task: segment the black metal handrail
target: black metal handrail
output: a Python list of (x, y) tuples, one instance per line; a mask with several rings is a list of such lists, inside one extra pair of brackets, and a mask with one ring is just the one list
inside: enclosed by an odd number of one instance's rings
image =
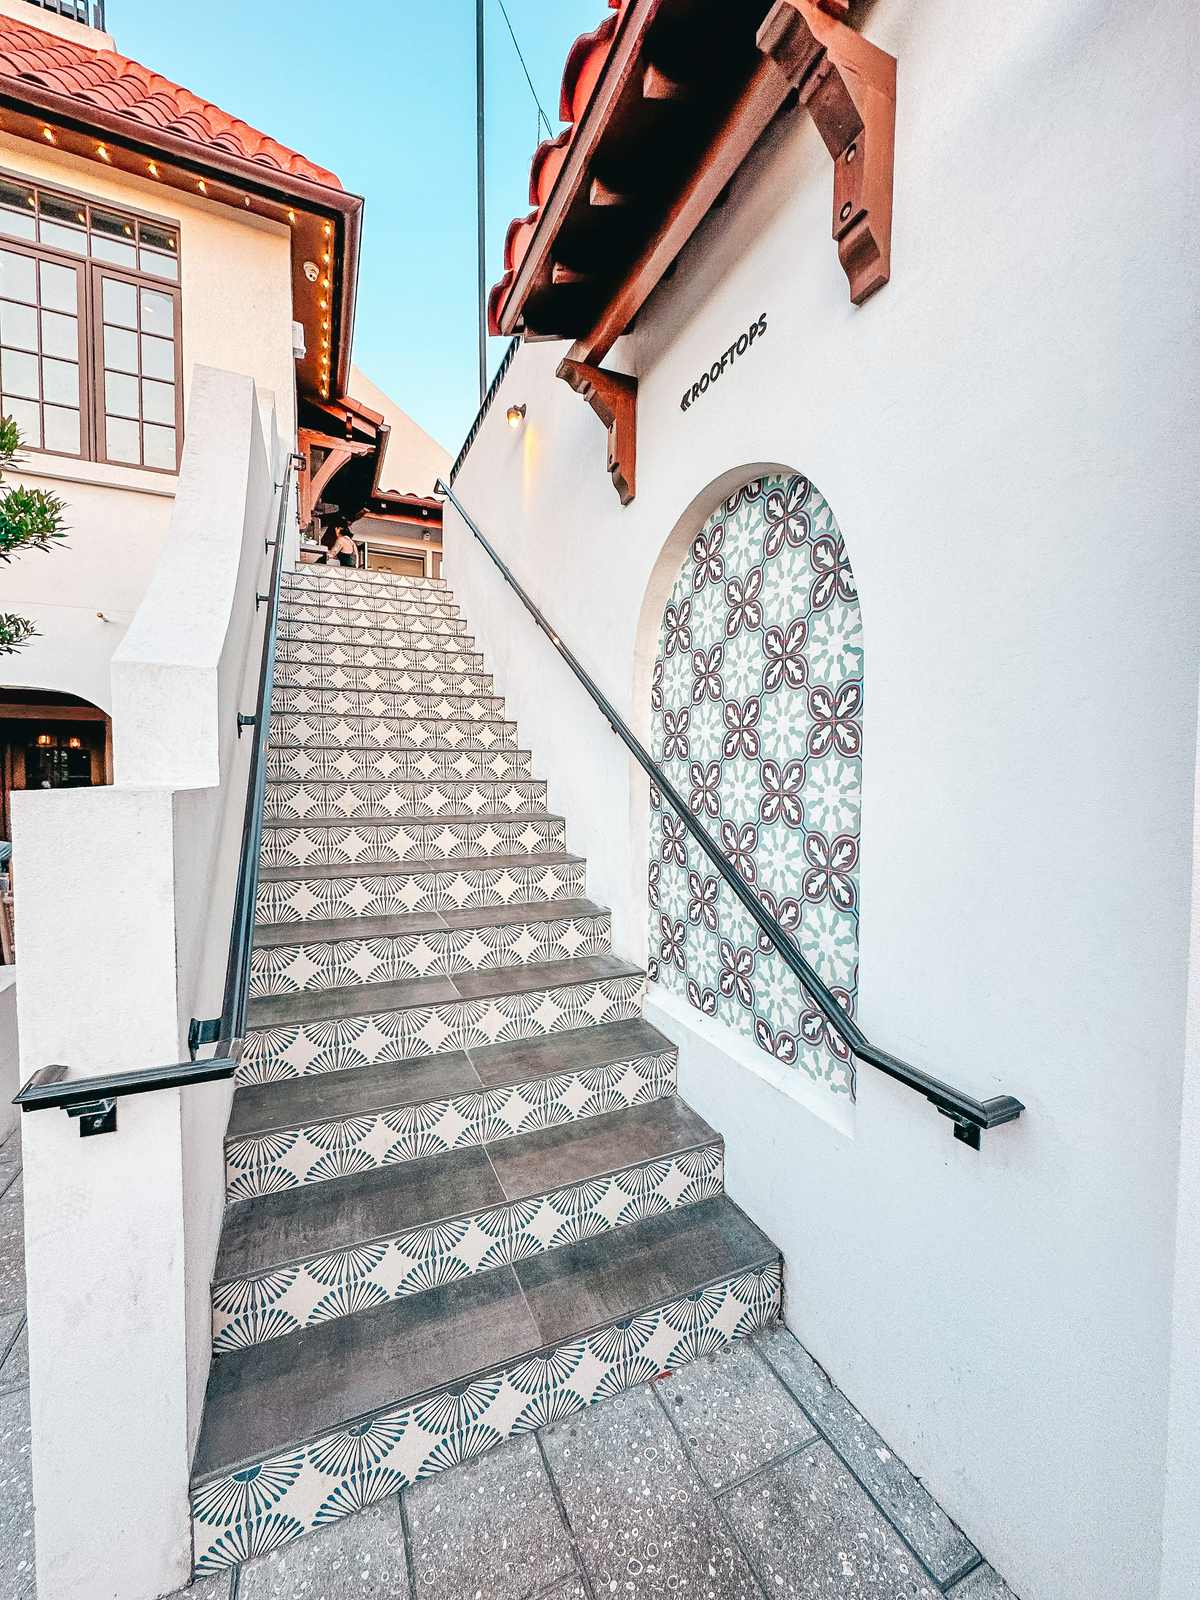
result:
[(434, 490), (448, 499), (537, 624), (575, 675), (617, 736), (677, 815), (719, 874), (802, 985), (827, 1022), (838, 1033), (854, 1056), (922, 1095), (953, 1122), (955, 1137), (979, 1150), (982, 1132), (1018, 1119), (1026, 1107), (1010, 1094), (981, 1101), (874, 1046), (801, 953), (799, 946), (737, 872), (650, 755), (542, 613), (463, 506), (450, 485), (439, 478)]
[(255, 712), (250, 716), (238, 715), (238, 730), (254, 727), (239, 862), (221, 1015), (218, 1019), (192, 1020), (188, 1043), (194, 1059), (197, 1048), (215, 1042), (218, 1056), (239, 1057), (245, 1035), (255, 908), (257, 897), (267, 770), (266, 752), (269, 728), (285, 529), (296, 457), (289, 454), (283, 476), (274, 539), (265, 539), (265, 548), (275, 548), (266, 596), (256, 594), (256, 609), (264, 599), (267, 604)]
[(495, 398), (497, 392), (522, 342), (519, 335), (512, 338), (483, 399), (464, 442), (450, 470), (448, 483), (453, 484), (479, 432)]
[(67, 1080), (68, 1067), (60, 1064), (48, 1065), (33, 1075), (12, 1101), (25, 1113), (52, 1108), (62, 1109), (79, 1120), (81, 1137), (117, 1131), (116, 1100), (127, 1096), (230, 1078), (236, 1070), (236, 1060), (217, 1057), (203, 1062), (191, 1061), (82, 1079)]

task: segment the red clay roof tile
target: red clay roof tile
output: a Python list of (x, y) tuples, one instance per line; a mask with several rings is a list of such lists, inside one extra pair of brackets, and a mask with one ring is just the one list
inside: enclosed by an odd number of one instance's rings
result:
[(187, 90), (119, 53), (56, 38), (13, 18), (0, 14), (0, 77), (33, 82), (81, 101), (126, 116), (144, 126), (159, 127), (203, 146), (212, 147), (291, 175), (339, 189), (343, 186), (335, 175)]

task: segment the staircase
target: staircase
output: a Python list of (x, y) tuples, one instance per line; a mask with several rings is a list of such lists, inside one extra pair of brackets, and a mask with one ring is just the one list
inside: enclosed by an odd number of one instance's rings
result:
[(444, 583), (372, 573), (300, 568), (282, 583), (248, 1033), (226, 1140), (227, 1208), (212, 1291), (213, 1359), (191, 1488), (197, 1572), (235, 1565), (526, 1431), (686, 1362), (778, 1317), (782, 1281), (778, 1250), (724, 1195), (722, 1139), (676, 1096), (676, 1049), (641, 1016), (645, 973), (612, 952), (609, 913), (585, 898), (585, 862), (566, 850), (565, 834)]

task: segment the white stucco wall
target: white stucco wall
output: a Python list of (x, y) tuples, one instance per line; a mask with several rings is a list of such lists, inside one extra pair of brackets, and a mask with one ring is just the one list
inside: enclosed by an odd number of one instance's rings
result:
[[(1027, 1600), (1152, 1600), (1159, 1583), (1191, 877), (1197, 682), (1195, 274), (1179, 242), (1195, 221), (1195, 186), (1184, 160), (1195, 49), (1193, 8), (1177, 0), (1144, 11), (1096, 0), (996, 6), (988, 0), (878, 0), (864, 30), (900, 59), (893, 282), (856, 310), (829, 238), (831, 173), (824, 147), (800, 111), (779, 123), (609, 362), (639, 376), (638, 498), (622, 511), (604, 469), (604, 431), (585, 404), (552, 375), (562, 346), (526, 346), (509, 373), (455, 488), (604, 690), (643, 734), (660, 609), (689, 537), (723, 494), (763, 464), (802, 469), (829, 500), (861, 590), (866, 655), (860, 1017), (873, 1039), (974, 1094), (1018, 1093), (1029, 1113), (972, 1154), (924, 1102), (865, 1067), (851, 1125), (837, 1128), (706, 1041), (679, 1012), (650, 1011), (681, 1044), (683, 1092), (726, 1136), (729, 1191), (786, 1251), (788, 1323)], [(447, 507), (446, 571), (589, 869), (592, 895), (613, 905), (617, 947), (645, 955), (645, 795), (602, 721)], [(681, 394), (764, 311), (768, 333), (685, 413)], [(528, 404), (522, 431), (504, 425), (506, 406)]]
[[(22, 792), (13, 797), (14, 853), (20, 860), (16, 913), (21, 929), (19, 1014), (22, 1076), (63, 1061), (77, 1077), (186, 1060), (188, 1020), (220, 1013), (251, 741), (237, 738), (236, 714), (253, 706), (263, 615), (253, 604), (270, 568), (263, 538), (274, 529), (274, 477), (253, 384), (244, 377), (198, 368), (174, 517), (158, 569), (112, 666), (117, 783), (109, 788)], [(183, 1585), (192, 1564), (186, 1489), (211, 1352), (209, 1287), (224, 1204), (223, 1138), (233, 1086), (227, 1081), (121, 1099), (116, 1134), (80, 1143), (77, 1126), (56, 1110), (25, 1117), (26, 1233), (38, 1591), (44, 1600), (103, 1594), (109, 1600), (145, 1600)], [(91, 1374), (85, 1395), (76, 1379), (85, 1366)]]
[[(4, 607), (32, 617), (43, 636), (0, 666), (0, 683), (80, 694), (108, 711), (108, 663), (140, 603), (166, 537), (177, 476), (32, 452), (12, 480), (52, 490), (67, 502), (68, 546), (47, 555), (26, 555), (3, 570)], [(0, 131), (0, 169), (175, 220), (179, 229), (184, 398), (187, 407), (197, 364), (243, 374), (253, 379), (263, 406), (275, 405), (281, 437), (295, 438), (295, 398), (289, 232), (280, 225), (62, 153), (34, 146)]]

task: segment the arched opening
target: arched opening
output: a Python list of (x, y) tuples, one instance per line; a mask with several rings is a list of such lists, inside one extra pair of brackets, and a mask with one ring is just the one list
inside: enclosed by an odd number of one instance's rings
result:
[[(695, 530), (662, 611), (649, 691), (651, 752), (731, 863), (795, 938), (807, 959), (851, 1011), (857, 990), (863, 679), (862, 629), (856, 587), (839, 528), (827, 502), (805, 476), (775, 470), (741, 483)], [(653, 980), (834, 1094), (853, 1095), (853, 1065), (849, 1053), (659, 796), (650, 793), (648, 966)]]

